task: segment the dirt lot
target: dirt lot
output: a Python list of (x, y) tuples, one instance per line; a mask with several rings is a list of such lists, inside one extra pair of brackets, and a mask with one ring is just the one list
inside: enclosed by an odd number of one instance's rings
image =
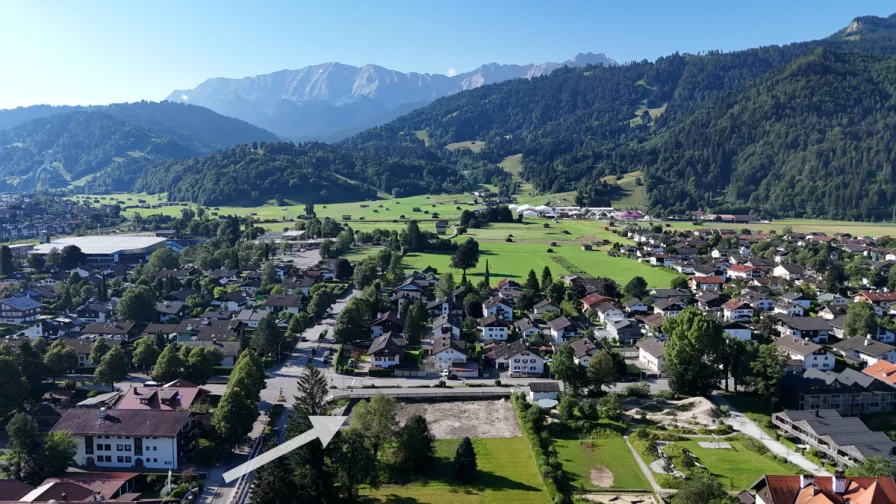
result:
[(401, 424), (414, 415), (423, 415), (429, 423), (430, 429), (436, 438), (460, 438), (466, 436), (473, 438), (488, 438), (517, 437), (522, 435), (514, 410), (509, 400), (479, 400), (475, 401), (423, 403), (422, 402), (402, 403), (399, 408), (398, 417)]

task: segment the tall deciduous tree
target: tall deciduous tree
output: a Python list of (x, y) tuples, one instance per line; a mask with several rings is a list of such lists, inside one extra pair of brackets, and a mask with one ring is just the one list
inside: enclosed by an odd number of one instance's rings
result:
[(74, 369), (78, 363), (77, 355), (73, 349), (64, 344), (61, 340), (56, 340), (51, 346), (44, 358), (44, 363), (51, 377), (56, 377), (65, 375), (68, 371)]
[(127, 289), (119, 300), (116, 309), (116, 313), (119, 319), (129, 321), (146, 323), (154, 321), (157, 313), (155, 307), (156, 297), (151, 288), (139, 284), (138, 286)]
[(129, 366), (126, 356), (119, 346), (115, 346), (104, 355), (95, 370), (94, 375), (95, 379), (100, 383), (109, 384), (125, 380), (128, 374)]
[(23, 481), (35, 478), (40, 471), (41, 442), (36, 421), (30, 415), (18, 411), (7, 424), (6, 430), (9, 440), (7, 447), (8, 453), (4, 471), (9, 477)]
[(177, 379), (181, 377), (185, 363), (183, 359), (178, 353), (176, 345), (172, 344), (166, 347), (161, 353), (156, 361), (152, 374), (153, 380), (159, 383), (166, 383)]
[(648, 285), (645, 279), (639, 276), (635, 276), (625, 285), (624, 290), (625, 295), (629, 298), (642, 299), (648, 295)]
[(849, 337), (858, 336), (864, 337), (868, 335), (876, 336), (878, 327), (873, 307), (870, 303), (861, 302), (852, 304), (848, 309), (844, 326), (845, 336)]
[(378, 393), (368, 402), (362, 402), (355, 406), (353, 413), (352, 429), (356, 429), (364, 435), (368, 445), (376, 457), (383, 446), (394, 438), (398, 426), (396, 417), (397, 411), (397, 402), (394, 397)]
[(690, 395), (700, 395), (711, 391), (716, 376), (719, 351), (725, 341), (723, 331), (719, 323), (707, 317), (694, 307), (689, 307), (675, 317), (666, 320), (663, 327), (668, 337), (664, 352), (664, 369), (669, 378), (670, 389), (677, 394)]
[(215, 375), (215, 366), (218, 366), (223, 358), (223, 352), (216, 347), (196, 347), (191, 350), (186, 360), (186, 365), (183, 375), (185, 379), (195, 384), (201, 385), (207, 383), (210, 378)]
[(336, 341), (341, 344), (349, 343), (363, 339), (369, 338), (369, 330), (367, 326), (367, 321), (369, 318), (364, 302), (360, 299), (356, 297), (350, 299), (338, 316), (333, 328), (333, 335)]
[(436, 294), (437, 298), (449, 298), (452, 296), (455, 289), (455, 281), (452, 272), (445, 272), (439, 278), (439, 282), (436, 288)]
[(339, 484), (346, 502), (357, 502), (358, 487), (362, 484), (366, 484), (374, 488), (378, 486), (377, 458), (368, 446), (366, 437), (361, 430), (353, 428), (341, 431), (335, 440), (337, 445), (336, 454), (332, 457), (336, 475), (336, 480)]
[(896, 476), (896, 464), (889, 460), (881, 456), (874, 456), (866, 459), (861, 463), (847, 469), (844, 475), (852, 477), (892, 477)]
[(463, 270), (463, 274), (466, 275), (467, 270), (476, 266), (480, 257), (479, 244), (472, 238), (468, 238), (466, 241), (459, 245), (451, 260), (451, 266), (454, 268)]
[(589, 361), (587, 367), (587, 375), (589, 384), (596, 392), (602, 392), (602, 387), (611, 384), (617, 380), (616, 365), (612, 356), (608, 350), (604, 349), (593, 356)]
[(157, 347), (154, 339), (148, 336), (144, 336), (136, 341), (134, 344), (134, 348), (132, 357), (134, 365), (141, 369), (147, 369), (155, 364), (161, 352)]
[(78, 443), (68, 431), (55, 431), (47, 434), (43, 442), (43, 453), (41, 459), (41, 465), (43, 472), (42, 477), (59, 476), (67, 471), (69, 467), (74, 465), (74, 458), (77, 452)]
[(558, 379), (564, 382), (565, 386), (576, 396), (583, 388), (585, 375), (584, 368), (578, 365), (575, 361), (574, 350), (571, 345), (563, 345), (556, 351), (550, 364), (551, 373)]
[(106, 339), (107, 338), (99, 337), (91, 347), (91, 350), (89, 356), (89, 362), (94, 366), (99, 366), (103, 357), (111, 348)]
[(65, 270), (70, 270), (86, 262), (86, 256), (78, 246), (74, 245), (68, 245), (62, 248), (58, 266)]

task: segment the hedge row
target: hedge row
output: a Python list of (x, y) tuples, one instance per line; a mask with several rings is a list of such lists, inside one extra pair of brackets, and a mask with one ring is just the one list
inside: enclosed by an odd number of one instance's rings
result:
[(538, 426), (533, 422), (532, 417), (539, 417), (542, 413), (537, 405), (530, 404), (522, 394), (512, 394), (512, 402), (522, 429), (533, 453), (537, 468), (541, 476), (550, 500), (554, 504), (572, 503), (571, 494), (560, 489), (565, 486), (562, 480), (563, 468), (552, 445), (553, 441), (548, 435), (542, 421)]

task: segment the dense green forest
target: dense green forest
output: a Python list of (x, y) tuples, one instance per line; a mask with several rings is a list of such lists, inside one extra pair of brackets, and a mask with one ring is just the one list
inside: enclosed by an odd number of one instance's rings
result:
[(170, 199), (177, 201), (191, 201), (207, 205), (257, 205), (271, 199), (282, 200), (286, 198), (297, 201), (319, 203), (376, 198), (376, 190), (366, 185), (346, 180), (335, 174), (354, 172), (355, 158), (341, 149), (321, 143), (296, 144), (281, 142), (250, 146), (244, 144), (203, 157), (175, 160), (149, 169), (141, 174), (134, 185), (134, 191), (167, 192)]
[(122, 173), (138, 173), (144, 169), (170, 159), (196, 156), (248, 141), (277, 141), (271, 133), (233, 118), (225, 117), (205, 108), (170, 102), (139, 102), (88, 108), (37, 106), (0, 112), (0, 123), (14, 126), (0, 131), (0, 174), (7, 189), (23, 189), (63, 187), (76, 180), (109, 169), (110, 176), (95, 177), (90, 182), (93, 188), (100, 190), (128, 188), (136, 176), (122, 177)]

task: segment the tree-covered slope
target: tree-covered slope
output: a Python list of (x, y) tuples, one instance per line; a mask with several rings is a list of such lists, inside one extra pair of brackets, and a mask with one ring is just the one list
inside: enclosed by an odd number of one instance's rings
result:
[(287, 199), (304, 202), (323, 203), (369, 199), (376, 197), (376, 190), (366, 185), (348, 180), (338, 174), (355, 172), (355, 157), (339, 148), (320, 143), (297, 144), (278, 142), (262, 144), (256, 148), (245, 144), (202, 157), (174, 160), (147, 170), (140, 175), (133, 187), (135, 191), (156, 193), (167, 192), (169, 199), (176, 201), (191, 201), (207, 205), (257, 205), (271, 199)]
[(0, 130), (0, 176), (6, 189), (30, 190), (35, 188), (64, 187), (71, 182), (107, 169), (112, 170), (114, 177), (93, 177), (92, 183), (100, 189), (128, 189), (134, 178), (120, 178), (122, 172), (136, 172), (168, 159), (196, 156), (244, 142), (277, 140), (273, 134), (244, 122), (217, 114), (205, 108), (168, 102), (158, 103), (140, 102), (88, 108), (39, 106), (0, 112), (0, 118), (5, 117), (11, 123), (22, 120), (10, 129)]
[(820, 49), (764, 76), (744, 89), (720, 97), (644, 145), (641, 150), (647, 162), (646, 185), (651, 206), (678, 209), (712, 207), (758, 211), (769, 215), (866, 219), (891, 217), (896, 197), (896, 61), (894, 57), (876, 57)]

